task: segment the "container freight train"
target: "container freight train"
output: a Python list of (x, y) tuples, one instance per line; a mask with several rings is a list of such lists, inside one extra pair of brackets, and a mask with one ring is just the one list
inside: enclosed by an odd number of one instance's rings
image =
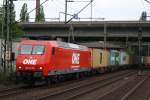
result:
[(48, 80), (55, 79), (59, 77), (63, 77), (70, 76), (74, 77), (79, 76), (84, 74), (95, 73), (104, 72), (126, 67), (130, 65), (130, 57), (125, 51), (109, 50), (100, 49), (92, 48), (87, 48), (89, 47), (74, 44), (57, 41), (39, 41), (29, 40), (25, 40), (20, 43), (20, 45), (18, 49), (18, 55), (16, 60), (16, 64), (17, 76), (20, 79), (34, 81), (40, 79), (44, 79)]

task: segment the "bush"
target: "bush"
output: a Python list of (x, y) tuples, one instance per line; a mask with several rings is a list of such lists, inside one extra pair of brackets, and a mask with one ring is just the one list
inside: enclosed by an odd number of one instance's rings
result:
[(0, 73), (0, 84), (11, 84), (15, 82), (15, 73), (14, 72), (12, 73), (6, 74), (5, 72), (5, 74), (1, 72)]

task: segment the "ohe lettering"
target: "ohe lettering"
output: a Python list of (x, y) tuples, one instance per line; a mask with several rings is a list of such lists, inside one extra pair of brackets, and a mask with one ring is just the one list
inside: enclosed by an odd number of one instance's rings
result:
[(37, 59), (24, 59), (23, 64), (29, 64), (36, 65)]

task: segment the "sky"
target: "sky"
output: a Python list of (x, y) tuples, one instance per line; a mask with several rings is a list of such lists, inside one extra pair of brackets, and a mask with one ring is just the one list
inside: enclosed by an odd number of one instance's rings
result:
[[(142, 11), (146, 11), (149, 16), (150, 14), (150, 4), (146, 2), (143, 0), (94, 0), (92, 4), (92, 17), (97, 19), (94, 19), (92, 20), (103, 20), (102, 17), (105, 20), (139, 20), (139, 19), (141, 15)], [(60, 21), (64, 21), (64, 14), (59, 12), (64, 12), (65, 10), (65, 0), (48, 0), (47, 2), (43, 4), (44, 7), (45, 17), (48, 18), (47, 21), (58, 21), (57, 17)], [(76, 2), (77, 1), (91, 1), (89, 0), (74, 0), (75, 2), (68, 2), (68, 11), (67, 13), (72, 15), (77, 13), (90, 2)], [(27, 3), (28, 7), (28, 12), (35, 8), (35, 0), (17, 0), (19, 1), (14, 1), (16, 14), (16, 20), (19, 20), (19, 16), (21, 8), (24, 3)], [(77, 16), (83, 20), (86, 20), (82, 18), (90, 18), (91, 16), (91, 5), (90, 5), (80, 13)], [(35, 11), (34, 11), (30, 13), (31, 22), (33, 19), (31, 18), (35, 18)], [(66, 16), (68, 17), (68, 21), (71, 17), (71, 16)], [(41, 3), (45, 1), (46, 0), (41, 0)], [(2, 4), (2, 0), (0, 0), (0, 4)], [(73, 19), (76, 20), (78, 19)], [(96, 18), (100, 18), (98, 19)]]

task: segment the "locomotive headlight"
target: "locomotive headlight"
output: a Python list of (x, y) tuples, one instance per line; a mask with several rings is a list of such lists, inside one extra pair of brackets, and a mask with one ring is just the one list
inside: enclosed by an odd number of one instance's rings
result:
[(20, 69), (23, 67), (19, 66), (19, 70)]
[(41, 70), (44, 68), (40, 67), (38, 68)]

